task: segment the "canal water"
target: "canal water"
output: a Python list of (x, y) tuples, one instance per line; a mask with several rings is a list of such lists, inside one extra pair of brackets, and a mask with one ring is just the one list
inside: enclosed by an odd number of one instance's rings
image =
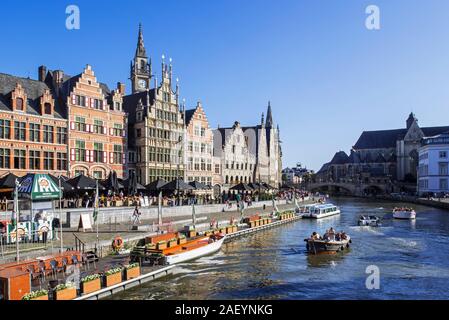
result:
[[(417, 213), (417, 221), (401, 221), (392, 219), (391, 209), (402, 204), (347, 198), (335, 198), (330, 201), (340, 206), (342, 211), (342, 215), (317, 221), (303, 220), (241, 238), (225, 245), (219, 253), (177, 267), (174, 274), (112, 297), (114, 299), (314, 299), (449, 299), (449, 212), (422, 206), (415, 206)], [(314, 230), (322, 234), (330, 227), (345, 231), (354, 239), (350, 251), (332, 256), (310, 256), (306, 254), (304, 241)], [(367, 266), (378, 266), (380, 273), (380, 288), (372, 290), (366, 288)], [(384, 218), (381, 227), (358, 227), (357, 221), (360, 214), (377, 215)]]

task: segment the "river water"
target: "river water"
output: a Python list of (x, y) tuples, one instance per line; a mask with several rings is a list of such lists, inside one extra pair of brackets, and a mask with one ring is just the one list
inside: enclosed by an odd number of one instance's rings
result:
[[(342, 212), (340, 216), (326, 218), (318, 221), (304, 220), (241, 238), (225, 245), (219, 253), (177, 267), (174, 274), (117, 295), (113, 299), (279, 299), (449, 299), (449, 212), (422, 206), (416, 206), (417, 221), (393, 220), (391, 212), (394, 207), (402, 204), (347, 198), (335, 198), (330, 201), (341, 207)], [(311, 256), (306, 254), (304, 241), (314, 230), (322, 234), (331, 226), (339, 231), (344, 230), (354, 239), (350, 251), (331, 256)], [(366, 288), (367, 266), (377, 265), (380, 275), (380, 288), (371, 290)], [(370, 214), (384, 217), (381, 227), (358, 227), (357, 221), (360, 214)]]

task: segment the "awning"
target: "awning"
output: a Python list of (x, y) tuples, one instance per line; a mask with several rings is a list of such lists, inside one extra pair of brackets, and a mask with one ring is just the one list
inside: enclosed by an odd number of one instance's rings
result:
[(18, 189), (19, 197), (23, 197), (28, 198), (32, 200), (42, 200), (59, 199), (61, 191), (50, 176), (46, 174), (29, 174), (21, 179), (19, 188)]

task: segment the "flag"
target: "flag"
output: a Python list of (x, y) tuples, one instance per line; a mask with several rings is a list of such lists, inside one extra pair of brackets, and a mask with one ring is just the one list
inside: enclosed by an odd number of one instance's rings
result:
[(99, 199), (98, 195), (99, 191), (98, 186), (98, 181), (97, 179), (96, 184), (95, 198), (94, 205), (94, 210), (93, 217), (95, 224), (97, 221), (99, 209)]

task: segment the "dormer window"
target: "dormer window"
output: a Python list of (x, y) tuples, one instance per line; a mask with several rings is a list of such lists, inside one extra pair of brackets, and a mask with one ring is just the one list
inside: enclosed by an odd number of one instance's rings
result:
[(24, 100), (21, 98), (17, 98), (16, 101), (16, 109), (20, 111), (24, 111)]
[(142, 112), (138, 111), (140, 112), (137, 112), (136, 117), (137, 117), (137, 121), (142, 121)]
[(49, 103), (45, 103), (44, 106), (44, 113), (47, 115), (51, 115), (52, 113), (52, 105)]

